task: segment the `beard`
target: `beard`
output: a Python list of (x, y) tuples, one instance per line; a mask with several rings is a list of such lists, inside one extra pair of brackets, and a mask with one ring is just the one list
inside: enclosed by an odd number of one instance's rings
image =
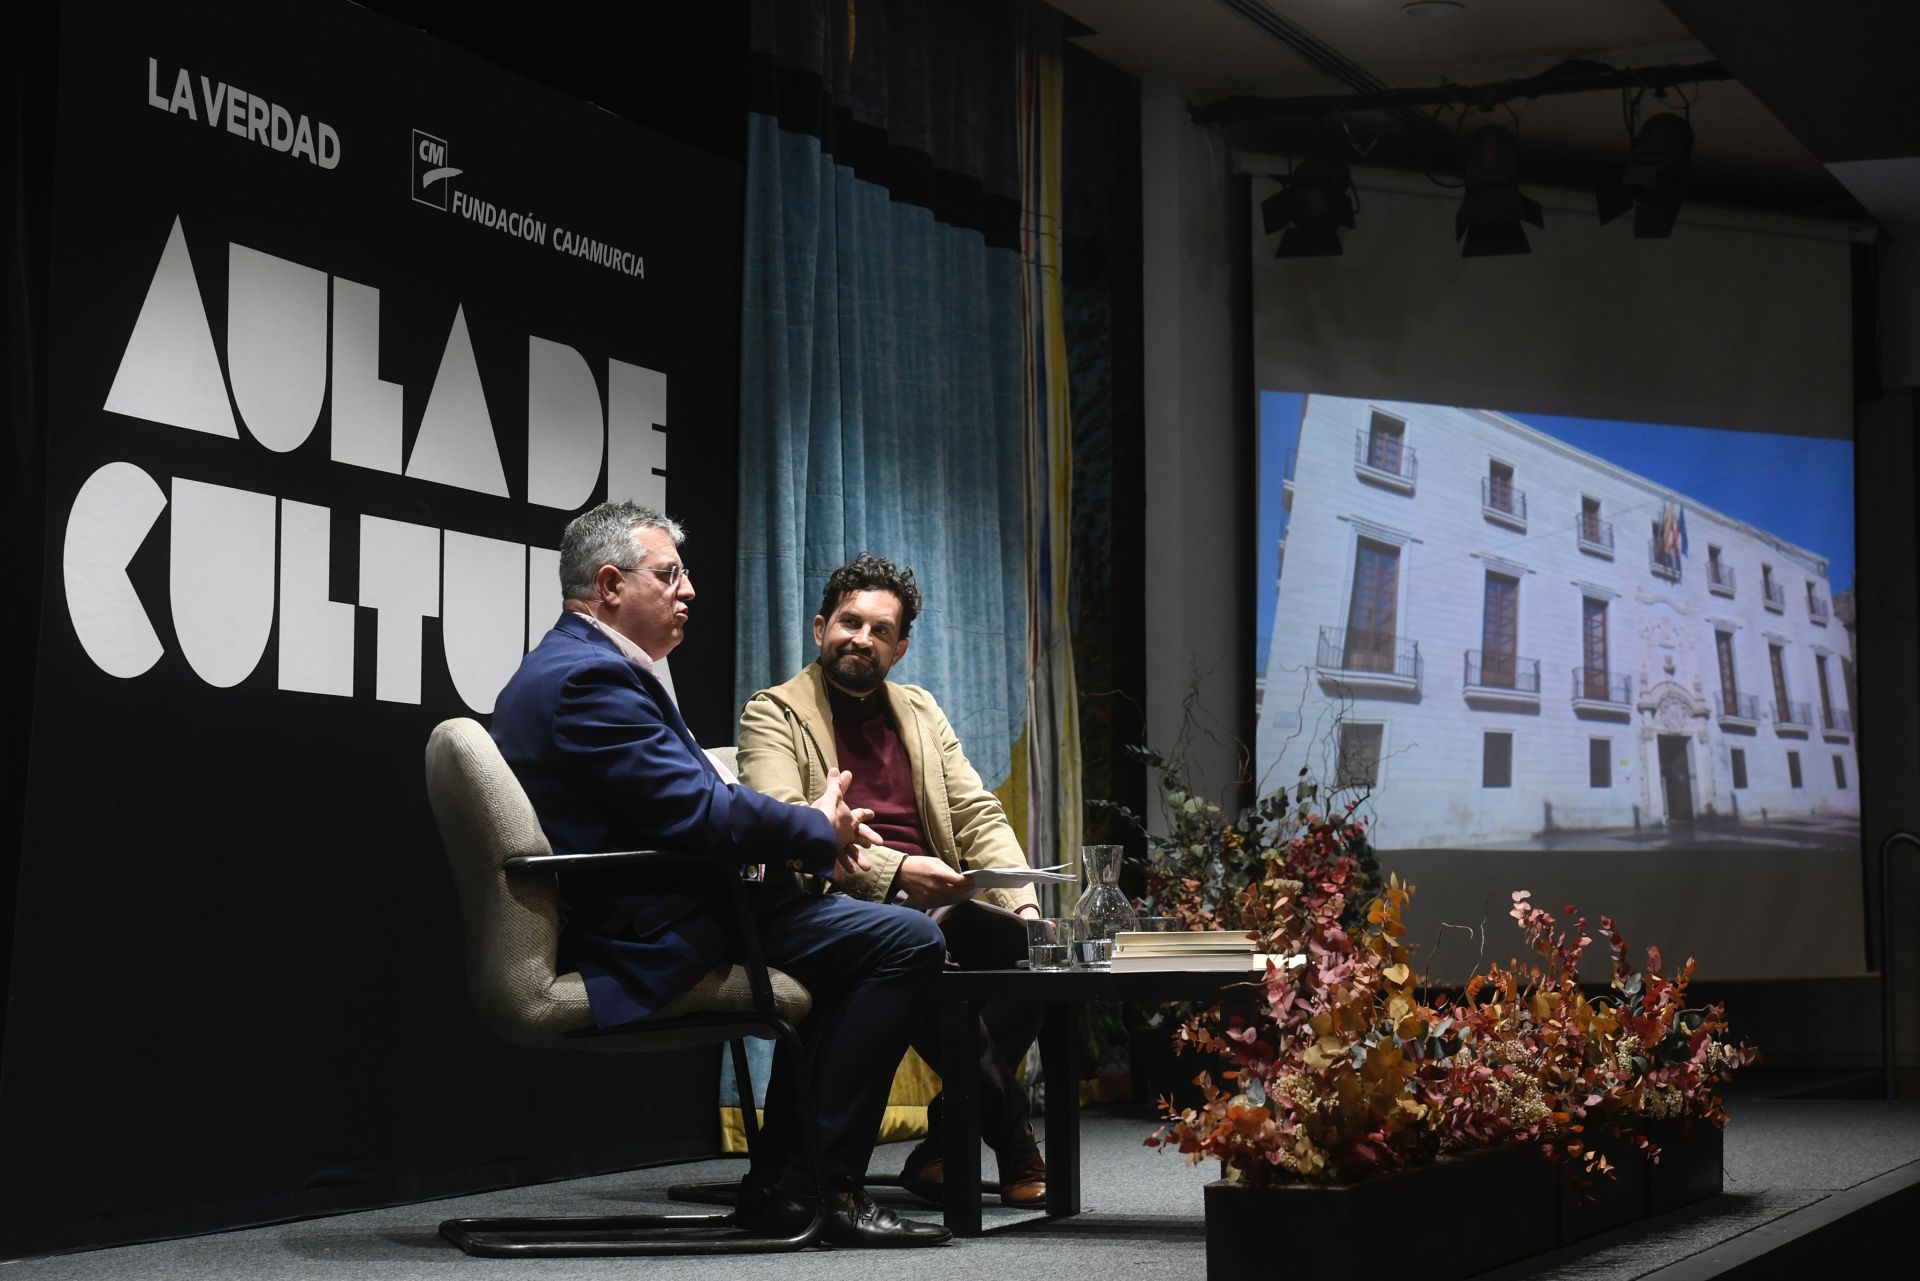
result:
[(871, 655), (863, 655), (847, 649), (843, 649), (823, 665), (832, 682), (847, 692), (862, 695), (868, 694), (876, 690), (884, 678), (885, 672)]

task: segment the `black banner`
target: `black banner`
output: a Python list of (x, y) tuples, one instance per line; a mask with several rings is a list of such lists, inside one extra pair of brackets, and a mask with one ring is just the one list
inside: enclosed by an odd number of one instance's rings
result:
[(691, 1061), (512, 1052), (491, 1042), (466, 1014), (456, 903), (422, 789), (422, 746), (435, 722), (490, 711), (494, 692), (560, 609), (553, 550), (568, 517), (609, 494), (665, 504), (690, 525), (695, 637), (672, 662), (689, 720), (711, 742), (731, 742), (732, 546), (736, 497), (740, 186), (736, 170), (347, 4), (120, 6), (73, 0), (62, 7), (49, 357), (45, 584), (4, 1079), (9, 1252), (132, 1238), (419, 1197), (712, 1150), (711, 1077)]

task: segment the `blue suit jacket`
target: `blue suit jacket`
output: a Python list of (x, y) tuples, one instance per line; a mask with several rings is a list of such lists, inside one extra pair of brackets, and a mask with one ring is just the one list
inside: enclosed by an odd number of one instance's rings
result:
[[(497, 698), (490, 733), (524, 788), (556, 853), (658, 848), (705, 854), (730, 865), (801, 862), (805, 870), (828, 875), (834, 866), (836, 843), (830, 822), (812, 808), (780, 802), (719, 777), (658, 680), (632, 663), (585, 618), (567, 611), (526, 658)], [(645, 1017), (727, 958), (731, 932), (708, 904), (677, 893), (632, 893), (619, 871), (562, 875), (562, 963), (582, 973), (596, 1021), (606, 1027)]]

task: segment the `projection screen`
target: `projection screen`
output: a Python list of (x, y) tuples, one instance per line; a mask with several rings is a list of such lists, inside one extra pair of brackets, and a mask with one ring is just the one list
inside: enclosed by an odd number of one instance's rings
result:
[(1462, 260), (1451, 236), (1456, 195), (1390, 174), (1361, 178), (1362, 212), (1339, 257), (1275, 259), (1257, 208), (1275, 184), (1253, 181), (1253, 297), (1259, 412), (1255, 771), (1269, 789), (1307, 772), (1370, 820), (1382, 863), (1419, 887), (1408, 919), (1433, 979), (1447, 983), (1522, 946), (1506, 913), (1513, 891), (1618, 921), (1630, 944), (1656, 943), (1716, 978), (1823, 976), (1861, 972), (1860, 802), (1852, 614), (1854, 498), (1847, 241), (1827, 226), (1708, 213), (1683, 218), (1670, 239), (1641, 241), (1552, 193), (1529, 255)]

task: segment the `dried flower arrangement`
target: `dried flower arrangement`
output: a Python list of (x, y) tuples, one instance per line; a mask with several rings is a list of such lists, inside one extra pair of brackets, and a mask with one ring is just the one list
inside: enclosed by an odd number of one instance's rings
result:
[(1581, 954), (1592, 942), (1583, 917), (1568, 925), (1515, 892), (1510, 913), (1524, 933), (1533, 957), (1476, 974), (1457, 997), (1423, 998), (1402, 916), (1415, 891), (1394, 876), (1380, 886), (1363, 820), (1354, 816), (1365, 795), (1323, 806), (1320, 788), (1306, 776), (1232, 817), (1185, 784), (1181, 764), (1142, 750), (1141, 757), (1159, 770), (1169, 834), (1149, 837), (1146, 909), (1180, 917), (1189, 928), (1247, 928), (1261, 934), (1265, 951), (1307, 956), (1306, 965), (1270, 968), (1239, 1015), (1213, 1007), (1184, 1019), (1175, 1033), (1177, 1050), (1225, 1062), (1217, 1084), (1210, 1071), (1198, 1074), (1202, 1105), (1183, 1109), (1161, 1100), (1167, 1123), (1146, 1141), (1177, 1148), (1192, 1161), (1219, 1160), (1232, 1178), (1255, 1181), (1354, 1179), (1426, 1161), (1438, 1155), (1526, 1142), (1602, 1176), (1610, 1166), (1593, 1141), (1601, 1134), (1628, 1135), (1656, 1161), (1659, 1147), (1644, 1123), (1657, 1120), (1724, 1125), (1720, 1085), (1758, 1054), (1729, 1040), (1724, 1009), (1686, 1005), (1694, 962), (1665, 975), (1657, 948), (1637, 971), (1611, 918), (1600, 920), (1613, 959), (1611, 989), (1590, 996), (1577, 977)]
[(1155, 832), (1128, 807), (1099, 799), (1090, 803), (1129, 822), (1145, 838), (1144, 891), (1137, 903), (1143, 914), (1175, 916), (1185, 929), (1247, 929), (1269, 935), (1286, 924), (1303, 931), (1314, 921), (1352, 923), (1378, 883), (1378, 869), (1364, 819), (1355, 814), (1368, 798), (1363, 789), (1347, 789), (1323, 800), (1320, 787), (1303, 769), (1294, 785), (1269, 793), (1232, 816), (1185, 780), (1184, 738), (1171, 759), (1142, 746), (1129, 747), (1129, 752), (1159, 775), (1159, 802), (1167, 832)]

